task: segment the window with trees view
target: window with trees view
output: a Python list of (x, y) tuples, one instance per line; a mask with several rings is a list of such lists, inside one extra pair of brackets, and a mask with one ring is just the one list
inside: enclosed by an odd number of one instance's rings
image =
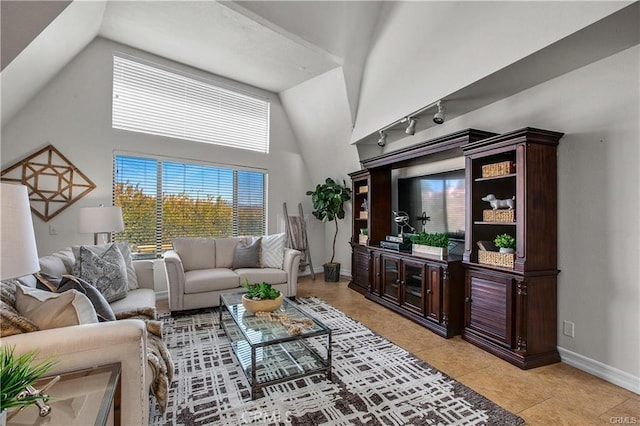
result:
[(119, 155), (114, 156), (114, 184), (113, 191), (114, 205), (122, 207), (125, 228), (123, 232), (115, 234), (115, 241), (128, 241), (137, 257), (155, 257), (172, 247), (172, 239), (178, 237), (224, 237), (242, 235), (261, 235), (265, 233), (265, 172), (257, 170), (243, 170), (165, 160)]

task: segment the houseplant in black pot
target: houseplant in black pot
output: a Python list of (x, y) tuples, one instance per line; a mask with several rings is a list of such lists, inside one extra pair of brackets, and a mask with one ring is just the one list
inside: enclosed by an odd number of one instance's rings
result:
[(342, 185), (336, 182), (332, 178), (327, 178), (323, 184), (318, 184), (313, 192), (308, 190), (306, 194), (312, 197), (313, 210), (312, 213), (316, 218), (324, 222), (335, 221), (335, 230), (332, 247), (332, 256), (330, 261), (324, 264), (324, 277), (326, 282), (338, 282), (340, 275), (340, 263), (334, 262), (335, 255), (336, 241), (338, 233), (338, 219), (345, 218), (344, 203), (350, 200), (351, 196), (351, 189), (346, 186), (346, 181)]

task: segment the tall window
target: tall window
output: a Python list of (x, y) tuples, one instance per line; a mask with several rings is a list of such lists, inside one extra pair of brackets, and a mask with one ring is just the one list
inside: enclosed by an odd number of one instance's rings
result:
[(173, 237), (222, 237), (242, 235), (263, 235), (265, 230), (265, 173), (261, 171), (224, 168), (216, 166), (116, 155), (114, 159), (114, 186), (113, 191), (114, 205), (122, 206), (125, 230), (115, 235), (116, 241), (126, 241), (134, 246), (134, 251), (139, 257), (145, 255), (154, 257), (171, 248)]
[(186, 75), (151, 64), (114, 55), (113, 79), (112, 127), (125, 130), (251, 150), (265, 153), (269, 153), (269, 127), (270, 105), (267, 100), (216, 86), (213, 82)]

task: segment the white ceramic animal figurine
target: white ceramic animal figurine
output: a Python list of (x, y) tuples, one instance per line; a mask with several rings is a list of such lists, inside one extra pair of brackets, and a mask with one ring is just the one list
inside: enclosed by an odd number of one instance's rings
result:
[(504, 208), (508, 208), (508, 210), (513, 210), (515, 207), (515, 195), (510, 199), (497, 199), (494, 194), (489, 194), (482, 198), (483, 201), (489, 202), (493, 210)]

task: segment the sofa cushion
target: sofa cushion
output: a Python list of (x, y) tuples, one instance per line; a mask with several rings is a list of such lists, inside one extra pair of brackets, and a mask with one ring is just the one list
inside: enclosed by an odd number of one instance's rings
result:
[(215, 268), (232, 268), (235, 251), (236, 246), (245, 239), (239, 237), (234, 237), (230, 238), (215, 238), (216, 252), (216, 261)]
[(127, 297), (113, 302), (110, 305), (117, 318), (119, 314), (126, 312), (143, 309), (155, 309), (155, 305), (156, 299), (154, 290), (145, 288), (140, 288), (128, 292)]
[(248, 243), (242, 241), (236, 245), (234, 253), (233, 264), (233, 269), (242, 268), (260, 268), (261, 266), (260, 258), (261, 238), (257, 238), (255, 241)]
[(216, 268), (214, 269), (207, 269), (190, 271), (185, 273), (185, 288), (184, 293), (188, 294), (193, 293), (197, 293), (237, 288), (240, 287), (240, 280), (238, 275), (232, 270), (224, 268)]
[(85, 324), (97, 323), (98, 319), (92, 304), (87, 297), (75, 290), (71, 290), (59, 294), (27, 287), (20, 286), (16, 286), (16, 310), (23, 316), (29, 319), (41, 329), (50, 329)]
[(126, 297), (128, 289), (127, 284), (127, 275), (125, 261), (120, 251), (115, 244), (111, 244), (105, 252), (97, 246), (79, 246), (79, 254), (74, 265), (74, 271), (73, 275), (79, 277), (93, 285), (101, 292), (108, 302), (112, 302)]
[(63, 259), (59, 256), (50, 255), (48, 256), (40, 257), (39, 259), (40, 271), (51, 276), (57, 277), (61, 277), (62, 275), (71, 273), (71, 270), (68, 270)]
[(173, 241), (173, 247), (181, 259), (184, 270), (187, 271), (202, 269), (210, 269), (216, 267), (216, 246), (214, 238), (175, 238)]
[(244, 284), (247, 278), (250, 284), (265, 282), (272, 284), (286, 283), (288, 279), (287, 272), (281, 269), (271, 268), (256, 269), (254, 268), (244, 268), (240, 269), (236, 269), (235, 272), (240, 278), (240, 282)]
[(283, 267), (285, 240), (285, 233), (278, 233), (280, 234), (266, 235), (262, 237), (261, 252), (262, 267), (282, 269)]

